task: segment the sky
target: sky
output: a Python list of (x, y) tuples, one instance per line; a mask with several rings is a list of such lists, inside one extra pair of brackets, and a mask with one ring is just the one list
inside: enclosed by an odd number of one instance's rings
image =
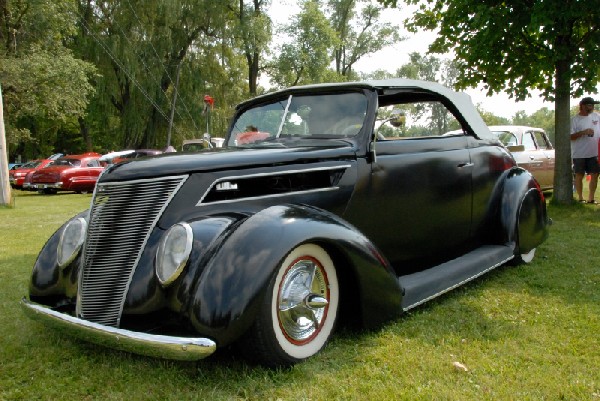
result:
[[(424, 31), (417, 33), (401, 32), (408, 39), (384, 49), (360, 60), (355, 65), (355, 71), (366, 73), (381, 69), (393, 72), (402, 65), (409, 61), (408, 55), (413, 52), (426, 53), (429, 45), (435, 38), (435, 34), (429, 31)], [(523, 110), (529, 115), (544, 107), (554, 111), (554, 103), (543, 101), (539, 92), (532, 92), (532, 97), (523, 102), (518, 102), (510, 98), (508, 94), (502, 93), (488, 97), (483, 89), (468, 89), (464, 91), (470, 95), (474, 104), (479, 105), (482, 109), (495, 115), (507, 118), (513, 118), (517, 111)], [(299, 12), (299, 7), (296, 1), (284, 0), (273, 0), (269, 9), (269, 14), (276, 25), (289, 23), (291, 17)], [(382, 16), (384, 21), (396, 23), (400, 26), (410, 11), (405, 5), (403, 9), (386, 9)], [(579, 99), (572, 99), (571, 106), (575, 106)], [(448, 55), (435, 55), (439, 57), (451, 57)]]

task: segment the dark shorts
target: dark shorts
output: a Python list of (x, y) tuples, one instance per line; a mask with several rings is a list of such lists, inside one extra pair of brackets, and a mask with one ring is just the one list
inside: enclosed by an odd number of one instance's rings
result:
[(574, 172), (577, 174), (585, 174), (583, 173), (592, 174), (596, 174), (600, 172), (600, 168), (597, 157), (592, 157), (588, 158), (577, 158), (573, 159)]

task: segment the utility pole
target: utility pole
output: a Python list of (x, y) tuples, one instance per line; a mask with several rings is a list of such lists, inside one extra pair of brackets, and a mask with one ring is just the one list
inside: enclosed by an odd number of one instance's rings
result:
[(171, 107), (169, 124), (168, 128), (167, 143), (167, 148), (172, 145), (171, 144), (171, 134), (173, 123), (175, 108), (177, 97), (180, 72), (182, 62), (181, 60), (177, 66), (176, 75), (176, 81), (174, 86), (174, 90), (172, 103)]
[(0, 196), (0, 206), (10, 206), (11, 202), (11, 189), (9, 181), (7, 152), (5, 131), (3, 113), (2, 91), (0, 86), (0, 187), (1, 191)]

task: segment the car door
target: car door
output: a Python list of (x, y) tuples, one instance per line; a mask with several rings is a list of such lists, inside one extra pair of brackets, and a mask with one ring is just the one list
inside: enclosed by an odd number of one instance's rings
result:
[(541, 165), (536, 178), (543, 189), (553, 188), (555, 161), (555, 151), (547, 135), (544, 131), (536, 131), (538, 130), (530, 132), (534, 137), (539, 154), (539, 158)]
[[(367, 166), (362, 181), (358, 183), (356, 192), (345, 215), (375, 243), (398, 270), (426, 268), (427, 260), (451, 253), (464, 246), (468, 239), (471, 227), (473, 166), (471, 162), (467, 138), (465, 134), (444, 136), (445, 130), (427, 123), (428, 119), (418, 113), (419, 106), (403, 104), (406, 114), (411, 114), (407, 119), (407, 125), (386, 133), (383, 126), (378, 128), (378, 134), (385, 132), (388, 137), (375, 143), (376, 158)], [(433, 106), (429, 103), (424, 108), (439, 108), (439, 103)]]

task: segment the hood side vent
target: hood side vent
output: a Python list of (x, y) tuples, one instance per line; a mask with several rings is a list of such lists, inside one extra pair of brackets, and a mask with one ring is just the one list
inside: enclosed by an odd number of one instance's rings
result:
[(349, 166), (345, 165), (328, 168), (322, 168), (302, 170), (293, 170), (274, 173), (224, 177), (215, 181), (200, 200), (197, 205), (209, 204), (247, 199), (256, 199), (275, 196), (322, 191), (335, 190), (344, 173)]

